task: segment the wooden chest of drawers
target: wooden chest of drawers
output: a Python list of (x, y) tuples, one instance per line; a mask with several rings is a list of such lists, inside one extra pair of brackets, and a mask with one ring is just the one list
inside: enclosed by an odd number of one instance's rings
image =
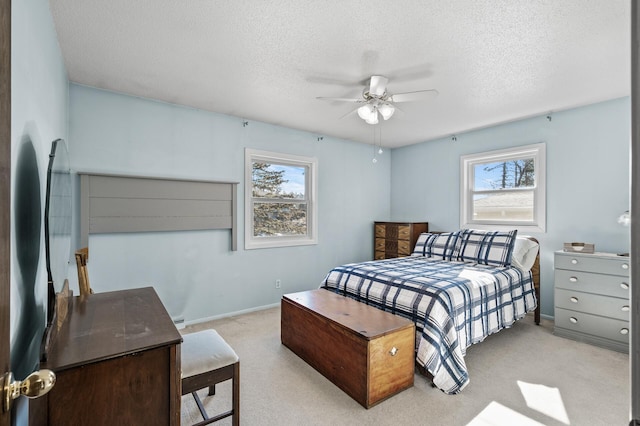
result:
[(374, 259), (378, 260), (381, 259), (401, 257), (410, 255), (420, 234), (424, 232), (428, 232), (428, 223), (424, 222), (375, 222)]
[(630, 309), (629, 294), (629, 258), (607, 253), (584, 254), (559, 251), (555, 253), (555, 323), (554, 334), (593, 344), (622, 352), (628, 352), (629, 344), (629, 313)]
[(281, 319), (281, 337), (282, 343), (367, 409), (370, 407), (413, 385), (415, 350), (415, 325), (408, 320), (323, 289), (284, 295), (282, 300)]

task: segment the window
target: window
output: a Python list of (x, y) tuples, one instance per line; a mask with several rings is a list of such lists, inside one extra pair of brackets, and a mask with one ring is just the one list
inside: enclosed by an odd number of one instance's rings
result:
[(545, 144), (541, 143), (504, 150), (461, 156), (461, 227), (485, 229), (516, 229), (529, 232), (544, 232), (546, 224), (545, 193)]
[(245, 249), (317, 244), (317, 235), (316, 172), (317, 160), (312, 158), (247, 149), (245, 155)]

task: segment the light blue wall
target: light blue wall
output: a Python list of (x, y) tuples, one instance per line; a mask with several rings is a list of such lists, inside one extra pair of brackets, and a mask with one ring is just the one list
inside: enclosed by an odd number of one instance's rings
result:
[[(10, 282), (11, 300), (10, 304), (11, 318), (10, 329), (12, 368), (16, 378), (21, 379), (38, 367), (40, 343), (46, 320), (47, 280), (44, 240), (44, 225), (42, 220), (39, 228), (27, 242), (22, 237), (18, 243), (16, 236), (25, 234), (16, 230), (16, 199), (24, 195), (34, 202), (32, 213), (35, 220), (44, 218), (44, 202), (48, 157), (53, 139), (67, 138), (68, 86), (67, 77), (47, 0), (12, 1), (11, 106), (11, 166), (12, 170), (11, 209), (11, 267)], [(34, 154), (31, 163), (38, 167), (31, 176), (35, 188), (40, 188), (38, 196), (32, 197), (16, 185), (25, 184), (25, 175), (19, 171), (24, 163), (24, 154), (27, 150)], [(28, 420), (26, 412), (28, 405), (20, 399), (14, 406), (13, 410), (17, 417), (17, 424), (27, 424)], [(31, 251), (30, 262), (24, 262), (24, 251)], [(32, 186), (26, 185), (29, 192), (34, 193)], [(16, 179), (17, 171), (20, 176)]]
[[(58, 44), (48, 1), (44, 0), (34, 0), (23, 2), (12, 2), (12, 77), (11, 86), (12, 96), (11, 139), (12, 161), (12, 183), (16, 182), (15, 175), (18, 156), (24, 143), (31, 142), (35, 150), (41, 191), (41, 209), (43, 216), (47, 165), (52, 141), (58, 138), (67, 138), (68, 83), (65, 69)], [(44, 227), (42, 226), (39, 243), (40, 253), (34, 289), (25, 289), (24, 286), (33, 284), (25, 283), (16, 260), (16, 247), (15, 230), (12, 225), (11, 234), (12, 268), (11, 279), (11, 323), (12, 343), (15, 339), (15, 331), (23, 315), (34, 315), (34, 312), (22, 312), (21, 308), (25, 291), (34, 291), (37, 308), (43, 310), (46, 303), (47, 279), (44, 243)], [(12, 188), (12, 201), (16, 196), (16, 188)], [(15, 225), (15, 218), (12, 211), (11, 223)]]
[(459, 230), (460, 182), (460, 155), (475, 153), (546, 141), (547, 163), (547, 228), (545, 234), (533, 234), (542, 244), (541, 258), (542, 314), (553, 315), (553, 252), (562, 248), (563, 242), (581, 241), (594, 243), (597, 251), (629, 252), (629, 229), (618, 225), (616, 220), (621, 213), (629, 208), (630, 126), (630, 98), (623, 98), (552, 114), (552, 121), (543, 116), (496, 126), (459, 135), (455, 142), (448, 138), (393, 150), (391, 166), (391, 216), (397, 220), (427, 220), (432, 230)]
[[(70, 159), (72, 170), (239, 182), (239, 248), (237, 252), (229, 251), (230, 237), (229, 231), (213, 231), (90, 235), (89, 273), (91, 285), (97, 292), (150, 285), (154, 286), (172, 317), (183, 317), (187, 323), (278, 303), (282, 294), (316, 288), (331, 267), (346, 262), (367, 260), (372, 257), (373, 220), (389, 217), (390, 177), (390, 155), (384, 153), (375, 165), (372, 161), (372, 148), (368, 145), (326, 137), (318, 141), (318, 135), (253, 121), (243, 127), (243, 119), (71, 84), (70, 89)], [(319, 244), (311, 246), (252, 250), (244, 251), (244, 151), (245, 147), (318, 158), (319, 218)], [(282, 280), (282, 289), (275, 289), (275, 279)]]
[[(375, 166), (371, 161), (371, 146), (326, 137), (319, 143), (317, 135), (252, 121), (244, 128), (242, 119), (104, 91), (72, 84), (70, 90), (70, 153), (72, 169), (84, 171), (239, 181), (240, 250), (229, 252), (229, 234), (224, 231), (157, 233), (129, 235), (91, 235), (90, 275), (93, 286), (102, 291), (153, 284), (173, 317), (184, 317), (187, 323), (277, 303), (281, 293), (314, 288), (329, 268), (341, 263), (368, 259), (371, 255), (371, 221), (378, 219), (429, 221), (432, 230), (459, 229), (459, 159), (461, 155), (541, 142), (547, 143), (547, 233), (534, 235), (542, 244), (542, 306), (544, 315), (553, 315), (553, 253), (566, 241), (594, 242), (598, 251), (628, 252), (629, 242), (628, 230), (615, 223), (618, 215), (628, 208), (630, 103), (628, 97), (553, 114), (550, 122), (543, 116), (458, 135), (456, 143), (447, 138), (390, 151), (391, 161), (386, 153)], [(243, 251), (243, 198), (244, 147), (315, 157), (319, 158), (319, 242), (318, 246)], [(282, 279), (283, 289), (274, 289), (274, 279)]]

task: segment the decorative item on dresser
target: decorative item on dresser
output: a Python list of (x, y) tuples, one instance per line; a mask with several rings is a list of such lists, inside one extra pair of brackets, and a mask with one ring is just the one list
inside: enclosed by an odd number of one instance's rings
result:
[(629, 259), (610, 253), (597, 252), (593, 254), (571, 253), (558, 250), (555, 254), (555, 323), (554, 334), (622, 352), (629, 352), (629, 313), (630, 309), (629, 294)]
[(420, 234), (424, 232), (428, 232), (428, 222), (374, 222), (375, 230), (374, 259), (377, 260), (407, 256), (410, 255), (415, 245)]

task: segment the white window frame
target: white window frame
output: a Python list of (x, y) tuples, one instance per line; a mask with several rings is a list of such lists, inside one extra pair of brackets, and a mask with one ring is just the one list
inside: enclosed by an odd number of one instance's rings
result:
[[(546, 143), (541, 143), (493, 151), (466, 155), (461, 157), (460, 222), (462, 228), (488, 229), (495, 230), (507, 230), (516, 229), (520, 232), (529, 232), (533, 233), (546, 231)], [(474, 165), (482, 164), (534, 157), (535, 185), (533, 190), (534, 194), (533, 221), (472, 220), (473, 207)]]
[[(317, 159), (315, 158), (263, 151), (246, 148), (245, 153), (245, 249), (253, 249), (309, 245), (317, 244)], [(274, 164), (306, 167), (309, 171), (305, 176), (305, 201), (307, 205), (307, 224), (308, 234), (299, 236), (282, 236), (254, 237), (253, 220), (254, 205), (252, 172), (255, 161)]]

